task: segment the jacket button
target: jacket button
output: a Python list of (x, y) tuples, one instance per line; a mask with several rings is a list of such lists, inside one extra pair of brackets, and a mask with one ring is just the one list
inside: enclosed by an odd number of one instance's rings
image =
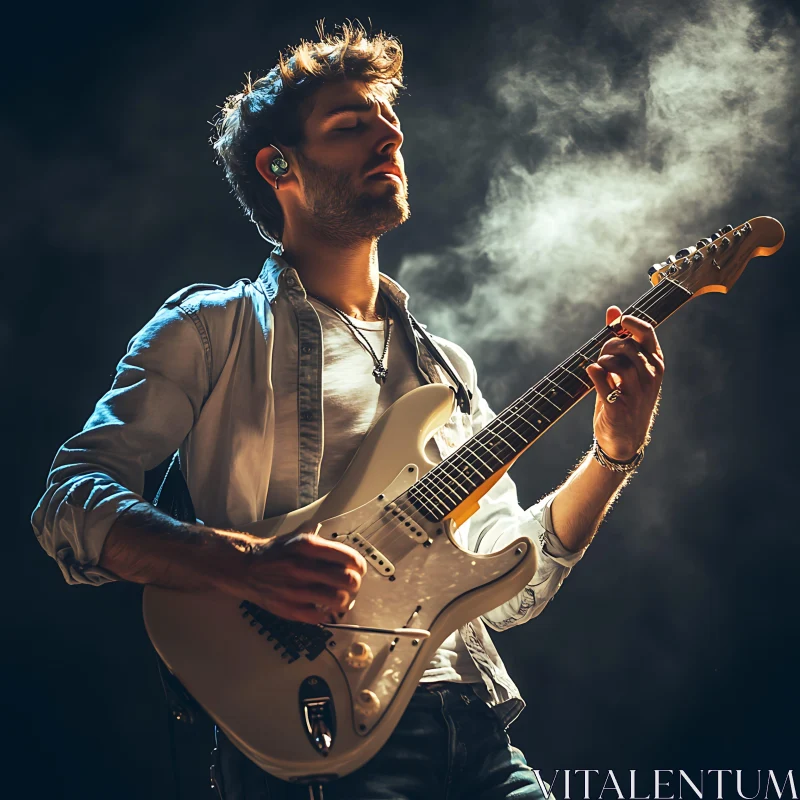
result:
[(313, 416), (312, 412), (308, 411), (305, 411), (301, 412), (300, 417), (303, 421), (310, 421), (313, 417)]
[(305, 354), (310, 354), (313, 350), (312, 346), (308, 344), (304, 344), (301, 348), (301, 352)]

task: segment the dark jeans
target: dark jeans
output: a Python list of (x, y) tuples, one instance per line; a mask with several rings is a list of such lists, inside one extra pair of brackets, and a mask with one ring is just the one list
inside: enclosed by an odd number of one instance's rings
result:
[[(467, 683), (420, 684), (394, 732), (376, 756), (355, 772), (323, 786), (324, 800), (491, 800), (532, 800), (546, 796), (520, 750), (512, 746), (499, 718)], [(215, 768), (220, 797), (224, 800), (309, 800), (309, 788), (281, 781), (259, 769), (220, 733)]]

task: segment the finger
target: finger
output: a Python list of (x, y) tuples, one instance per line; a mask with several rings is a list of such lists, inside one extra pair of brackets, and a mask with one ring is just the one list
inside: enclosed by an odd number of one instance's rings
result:
[(617, 306), (614, 305), (609, 307), (606, 312), (606, 325), (610, 326), (617, 320), (621, 317), (622, 313), (621, 309)]
[(323, 562), (317, 568), (312, 569), (304, 565), (292, 565), (288, 567), (288, 577), (293, 583), (303, 585), (313, 583), (321, 583), (337, 589), (344, 589), (350, 592), (356, 592), (360, 589), (362, 578), (361, 572), (354, 568), (343, 569), (337, 565), (333, 565), (328, 562)]
[(363, 556), (347, 544), (329, 540), (313, 534), (301, 533), (292, 535), (285, 541), (285, 546), (295, 549), (302, 555), (316, 560), (359, 570), (363, 576), (366, 572), (367, 564)]
[(657, 359), (663, 363), (663, 355), (653, 325), (645, 321), (630, 315), (626, 315), (622, 317), (621, 323), (623, 328), (630, 332), (631, 336), (640, 344), (648, 355), (653, 354), (657, 356)]
[(599, 396), (605, 399), (609, 392), (616, 388), (612, 378), (606, 369), (596, 363), (591, 363), (586, 368), (586, 372), (593, 384)]
[(605, 344), (598, 359), (598, 363), (608, 370), (617, 372), (633, 369), (641, 386), (644, 387), (650, 384), (654, 377), (656, 372), (654, 365), (649, 361), (648, 354), (642, 351), (639, 345), (631, 339), (623, 339), (615, 338)]

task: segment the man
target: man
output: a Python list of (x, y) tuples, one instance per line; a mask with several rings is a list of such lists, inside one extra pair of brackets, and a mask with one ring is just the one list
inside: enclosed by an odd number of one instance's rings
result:
[[(220, 589), (291, 620), (318, 624), (353, 607), (366, 567), (363, 557), (345, 544), (323, 540), (307, 531), (263, 541), (240, 531), (247, 523), (305, 506), (332, 488), (373, 422), (393, 401), (421, 383), (444, 382), (472, 395), (469, 413), (459, 409), (428, 445), (432, 458), (445, 457), (493, 417), (478, 388), (473, 364), (460, 347), (439, 338), (428, 344), (413, 329), (402, 288), (378, 272), (377, 239), (409, 218), (400, 122), (392, 106), (402, 82), (402, 50), (397, 40), (346, 24), (339, 35), (299, 45), (266, 76), (229, 99), (218, 122), (214, 144), (236, 196), (261, 233), (277, 244), (258, 279), (228, 287), (192, 286), (171, 297), (131, 343), (113, 383), (81, 433), (69, 440), (57, 455), (32, 523), (44, 549), (59, 562), (67, 582), (97, 584), (118, 579), (185, 590)], [(597, 392), (594, 420), (595, 447), (558, 490), (527, 511), (518, 506), (514, 484), (506, 474), (482, 500), (480, 510), (457, 531), (462, 545), (478, 552), (494, 552), (523, 534), (537, 544), (540, 566), (528, 587), (510, 602), (457, 630), (442, 644), (391, 739), (368, 765), (324, 787), (326, 798), (543, 797), (542, 788), (505, 731), (524, 705), (485, 629), (515, 626), (539, 614), (584, 552), (618, 492), (638, 464), (649, 435), (665, 366), (653, 328), (628, 315), (621, 321), (630, 336), (610, 339), (586, 371)], [(224, 800), (306, 796), (306, 790), (266, 775), (221, 736), (216, 781)], [(200, 524), (179, 523), (142, 500), (143, 475), (176, 450)], [(607, 311), (606, 325), (621, 316), (614, 306)]]

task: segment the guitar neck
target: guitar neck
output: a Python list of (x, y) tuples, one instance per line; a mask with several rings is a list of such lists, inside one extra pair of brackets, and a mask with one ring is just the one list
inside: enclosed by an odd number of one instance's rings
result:
[[(422, 515), (433, 522), (444, 519), (471, 497), (481, 495), (481, 487), (497, 474), (505, 471), (514, 460), (595, 387), (586, 373), (586, 366), (596, 361), (605, 342), (617, 335), (611, 328), (605, 327), (499, 414), (485, 427), (419, 480), (407, 493), (407, 498)], [(623, 312), (656, 326), (660, 324), (692, 297), (692, 293), (670, 280), (664, 280), (643, 295)]]

